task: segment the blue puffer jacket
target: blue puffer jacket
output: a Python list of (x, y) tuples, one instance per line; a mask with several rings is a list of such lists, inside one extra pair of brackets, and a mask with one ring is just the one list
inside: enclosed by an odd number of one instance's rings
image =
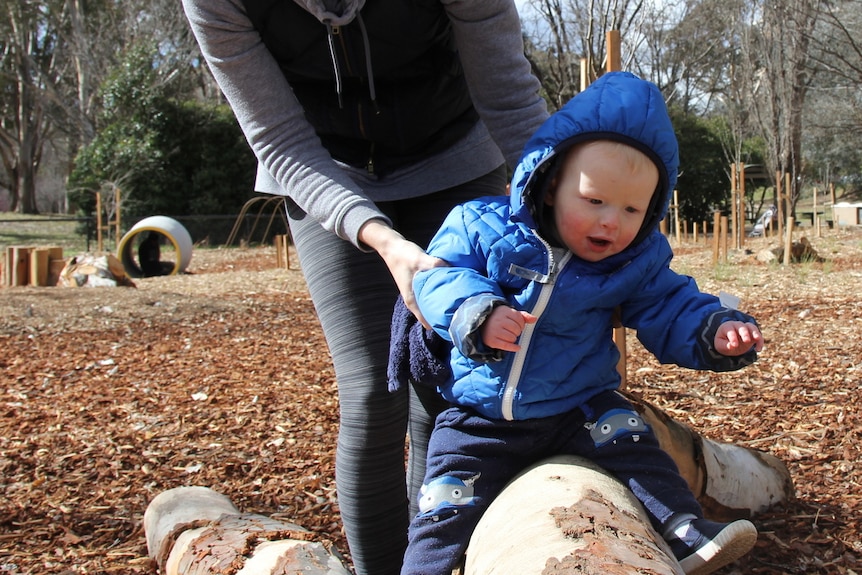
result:
[[(637, 331), (638, 338), (661, 362), (717, 371), (735, 370), (756, 360), (754, 350), (741, 357), (722, 357), (711, 346), (718, 324), (731, 319), (753, 321), (749, 316), (723, 307), (715, 296), (701, 293), (692, 278), (679, 275), (668, 268), (673, 254), (667, 241), (657, 230), (677, 178), (678, 147), (662, 96), (655, 86), (628, 73), (610, 73), (603, 76), (551, 117), (528, 143), (512, 179), (511, 196), (479, 199), (453, 209), (427, 251), (452, 265), (416, 274), (414, 289), (420, 310), (437, 333), (454, 344), (451, 354), (452, 379), (439, 388), (446, 399), (496, 419), (524, 419), (548, 416), (576, 408), (598, 392), (617, 388), (620, 381), (616, 368), (619, 354), (612, 340), (612, 313), (619, 305), (623, 324)], [(541, 206), (545, 186), (562, 154), (578, 141), (613, 139), (638, 147), (658, 164), (661, 182), (641, 233), (625, 251), (596, 263), (582, 261), (566, 249), (552, 248), (537, 232), (536, 206)], [(536, 315), (539, 321), (525, 327), (517, 354), (488, 349), (478, 339), (478, 328), (494, 307), (503, 303)]]

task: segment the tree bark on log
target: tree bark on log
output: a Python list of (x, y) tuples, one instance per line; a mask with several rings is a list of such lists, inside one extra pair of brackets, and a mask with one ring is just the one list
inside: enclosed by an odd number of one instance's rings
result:
[(148, 506), (143, 517), (149, 555), (155, 561), (163, 575), (212, 575), (226, 573), (241, 575), (261, 575), (299, 572), (310, 575), (350, 575), (342, 558), (328, 541), (315, 541), (316, 535), (300, 526), (258, 515), (240, 513), (227, 497), (204, 487), (180, 487), (160, 493)]

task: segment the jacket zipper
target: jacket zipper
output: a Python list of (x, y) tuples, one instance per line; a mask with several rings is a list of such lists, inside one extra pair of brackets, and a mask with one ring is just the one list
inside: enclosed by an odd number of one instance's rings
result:
[[(516, 353), (508, 376), (501, 403), (501, 410), (504, 419), (509, 421), (514, 420), (514, 401), (515, 393), (522, 377), (526, 355), (529, 349), (532, 336), (551, 297), (556, 282), (553, 280), (547, 283), (543, 284), (537, 301), (530, 313), (540, 318), (535, 324), (527, 324), (519, 339), (520, 350)], [(559, 269), (552, 272), (554, 276), (564, 268), (572, 256), (572, 252), (567, 252), (559, 263)]]

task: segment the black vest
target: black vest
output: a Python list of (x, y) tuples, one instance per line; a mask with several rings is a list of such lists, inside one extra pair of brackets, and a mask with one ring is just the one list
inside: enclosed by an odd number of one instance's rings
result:
[(243, 0), (248, 16), (277, 61), (323, 144), (335, 159), (380, 175), (443, 150), (468, 133), (479, 117), (472, 104), (449, 20), (439, 0), (368, 0), (361, 12), (370, 47), (371, 71), (377, 99), (372, 102), (363, 35), (357, 20), (334, 30), (335, 50), (342, 81), (342, 94), (339, 100), (326, 26), (291, 0)]

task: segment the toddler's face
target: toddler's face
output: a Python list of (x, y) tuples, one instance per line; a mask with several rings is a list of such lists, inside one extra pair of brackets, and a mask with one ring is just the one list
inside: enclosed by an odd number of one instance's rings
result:
[(553, 207), (556, 226), (561, 239), (574, 254), (587, 261), (598, 261), (621, 252), (633, 241), (639, 231), (658, 183), (658, 169), (648, 157), (634, 148), (619, 143), (607, 141), (596, 141), (583, 144), (570, 151), (563, 161), (556, 183), (545, 197), (545, 203)]

